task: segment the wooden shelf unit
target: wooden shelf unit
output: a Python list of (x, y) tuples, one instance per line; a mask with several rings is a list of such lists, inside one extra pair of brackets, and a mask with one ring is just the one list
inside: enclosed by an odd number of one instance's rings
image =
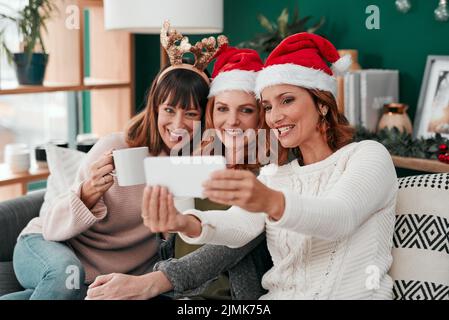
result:
[(392, 156), (393, 161), (395, 166), (399, 168), (409, 169), (413, 170), (426, 172), (433, 173), (442, 173), (449, 172), (449, 165), (441, 162), (437, 160), (422, 159), (416, 158), (411, 158), (395, 156)]
[(28, 183), (47, 179), (50, 173), (49, 173), (48, 169), (31, 168), (28, 172), (20, 173), (16, 174), (11, 172), (7, 164), (1, 163), (0, 166), (0, 201), (7, 200), (27, 193)]
[[(92, 132), (101, 137), (112, 132), (122, 131), (129, 120), (135, 112), (134, 101), (134, 38), (131, 33), (122, 31), (105, 31), (104, 23), (103, 0), (56, 0), (58, 10), (47, 24), (48, 33), (43, 33), (43, 39), (49, 58), (43, 86), (18, 86), (14, 88), (7, 87), (3, 89), (0, 82), (0, 95), (10, 95), (35, 94), (53, 92), (78, 91), (88, 92), (90, 96), (90, 115)], [(23, 194), (27, 184), (32, 181), (43, 180), (48, 176), (48, 172), (30, 172), (22, 176), (11, 176), (6, 170), (4, 165), (0, 164), (0, 181), (1, 197), (9, 193), (9, 198)], [(69, 6), (79, 9), (79, 28), (71, 28), (70, 17), (73, 11), (67, 10)]]
[(22, 173), (11, 173), (7, 165), (8, 164), (3, 163), (0, 166), (0, 187), (5, 186), (10, 184), (19, 183), (21, 184), (36, 181), (45, 180), (49, 175), (48, 169), (33, 168), (26, 172)]
[[(113, 132), (121, 131), (135, 112), (134, 103), (134, 39), (132, 33), (121, 31), (105, 31), (104, 23), (103, 0), (56, 0), (58, 9), (47, 23), (48, 33), (43, 33), (43, 39), (49, 58), (43, 86), (18, 86), (13, 88), (0, 86), (0, 95), (9, 95), (30, 94), (66, 91), (86, 91), (91, 92), (91, 111), (97, 115), (103, 113), (102, 117), (95, 116), (91, 118), (92, 132), (100, 136)], [(79, 28), (72, 28), (71, 20), (72, 10), (66, 10), (70, 7), (79, 9)], [(103, 90), (110, 94), (98, 93)], [(105, 127), (104, 122), (110, 125)]]
[(125, 88), (129, 88), (131, 84), (128, 82), (119, 83), (121, 82), (114, 83), (109, 83), (90, 84), (76, 85), (64, 85), (60, 84), (39, 86), (18, 86), (17, 88), (5, 89), (0, 89), (0, 95), (20, 94), (39, 93), (53, 92), (68, 91), (87, 91), (101, 89)]

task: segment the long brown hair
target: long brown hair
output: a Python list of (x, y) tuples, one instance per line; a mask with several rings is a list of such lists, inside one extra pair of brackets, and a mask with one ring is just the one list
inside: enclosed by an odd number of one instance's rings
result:
[(141, 112), (132, 118), (128, 124), (126, 131), (126, 142), (131, 147), (148, 146), (151, 154), (156, 155), (160, 154), (165, 147), (158, 129), (157, 123), (158, 115), (158, 108), (162, 103), (166, 102), (170, 105), (185, 108), (191, 106), (201, 111), (201, 119), (203, 119), (205, 110), (207, 103), (207, 97), (209, 90), (209, 86), (203, 78), (196, 72), (186, 69), (175, 69), (166, 73), (161, 80), (158, 76), (166, 69), (162, 69), (155, 78), (151, 86), (148, 96), (146, 106)]
[[(304, 88), (312, 98), (317, 111), (319, 113), (320, 117), (316, 127), (323, 136), (331, 150), (335, 152), (335, 151), (352, 142), (354, 136), (355, 130), (349, 123), (345, 116), (338, 111), (337, 103), (335, 97), (331, 92), (314, 89), (308, 89)], [(298, 159), (300, 165), (304, 165), (302, 154), (299, 147), (291, 149), (293, 153)], [(328, 108), (328, 112), (325, 116), (321, 115), (320, 106), (324, 106)], [(284, 153), (287, 152), (284, 148)]]
[[(201, 144), (201, 148), (195, 153), (200, 154), (204, 152), (218, 139), (223, 155), (225, 151), (225, 147), (218, 137), (215, 132), (215, 126), (213, 120), (213, 114), (215, 101), (215, 97), (210, 97), (208, 101), (206, 108), (205, 115), (205, 129), (211, 129), (214, 134), (211, 138), (211, 140), (207, 140), (203, 139)], [(258, 100), (256, 100), (256, 106), (259, 114), (259, 123), (257, 128), (252, 128), (256, 130), (256, 139), (260, 139), (261, 135), (267, 135), (264, 137), (266, 142), (265, 149), (266, 153), (265, 156), (269, 157), (271, 152), (274, 152), (271, 148), (270, 137), (270, 130), (268, 126), (265, 121), (265, 113), (263, 109)], [(267, 163), (261, 163), (259, 157), (256, 158), (256, 163), (248, 163), (247, 155), (245, 152), (245, 160), (243, 164), (236, 164), (229, 166), (229, 168), (236, 169), (249, 170), (254, 172), (259, 170), (261, 166)], [(256, 155), (259, 155), (258, 151), (258, 144), (256, 148)]]

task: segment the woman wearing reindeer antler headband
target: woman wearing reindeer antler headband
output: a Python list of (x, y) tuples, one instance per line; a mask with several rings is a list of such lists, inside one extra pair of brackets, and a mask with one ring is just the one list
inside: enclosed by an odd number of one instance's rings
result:
[[(170, 57), (171, 65), (161, 72), (152, 83), (145, 109), (131, 120), (126, 132), (112, 134), (100, 139), (87, 155), (78, 171), (75, 183), (69, 192), (55, 201), (40, 217), (33, 220), (21, 234), (14, 252), (14, 264), (17, 278), (26, 290), (5, 296), (2, 299), (82, 299), (85, 295), (87, 286), (99, 275), (115, 272), (137, 274), (143, 274), (151, 270), (158, 257), (160, 239), (142, 224), (141, 203), (144, 185), (137, 185), (125, 187), (118, 186), (117, 179), (110, 175), (114, 169), (112, 150), (140, 147), (148, 147), (151, 156), (167, 155), (171, 153), (177, 154), (182, 147), (191, 143), (205, 111), (209, 89), (209, 79), (203, 71), (218, 48), (227, 40), (220, 37), (217, 49), (215, 40), (207, 39), (193, 47), (184, 40), (179, 47), (174, 43), (183, 36), (170, 28), (167, 21), (162, 29), (161, 40)], [(81, 279), (79, 289), (66, 288), (67, 266), (77, 266)], [(194, 53), (196, 60), (193, 66), (182, 63), (182, 56), (187, 50)], [(183, 205), (182, 201), (174, 200), (180, 209)]]

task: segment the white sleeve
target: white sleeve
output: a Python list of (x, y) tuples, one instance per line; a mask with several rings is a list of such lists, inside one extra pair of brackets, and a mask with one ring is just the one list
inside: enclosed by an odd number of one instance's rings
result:
[(200, 236), (195, 238), (191, 238), (179, 232), (180, 237), (186, 242), (192, 244), (206, 244), (225, 245), (231, 248), (237, 248), (245, 245), (262, 233), (265, 229), (265, 219), (266, 215), (262, 213), (251, 213), (235, 206), (225, 211), (216, 210), (210, 211), (188, 210), (182, 214), (190, 214), (196, 216), (201, 222), (202, 228), (202, 232)]
[(196, 208), (195, 207), (195, 203), (194, 198), (184, 197), (175, 197), (174, 200), (174, 205), (176, 209), (180, 212)]
[(372, 215), (387, 206), (396, 196), (398, 188), (396, 172), (390, 155), (384, 146), (374, 141), (365, 141), (351, 156), (339, 180), (325, 197), (314, 197), (302, 196), (291, 190), (281, 190), (285, 198), (285, 210), (281, 219), (277, 221), (267, 221), (267, 225), (283, 228), (316, 237), (330, 240), (351, 234)]

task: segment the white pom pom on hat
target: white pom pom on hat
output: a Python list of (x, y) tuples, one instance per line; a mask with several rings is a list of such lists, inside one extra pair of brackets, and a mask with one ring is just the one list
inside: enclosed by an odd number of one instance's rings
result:
[(334, 75), (336, 76), (340, 76), (345, 74), (350, 68), (352, 64), (352, 59), (351, 55), (347, 54), (343, 56), (338, 60), (336, 62), (332, 64), (331, 69), (332, 70)]

